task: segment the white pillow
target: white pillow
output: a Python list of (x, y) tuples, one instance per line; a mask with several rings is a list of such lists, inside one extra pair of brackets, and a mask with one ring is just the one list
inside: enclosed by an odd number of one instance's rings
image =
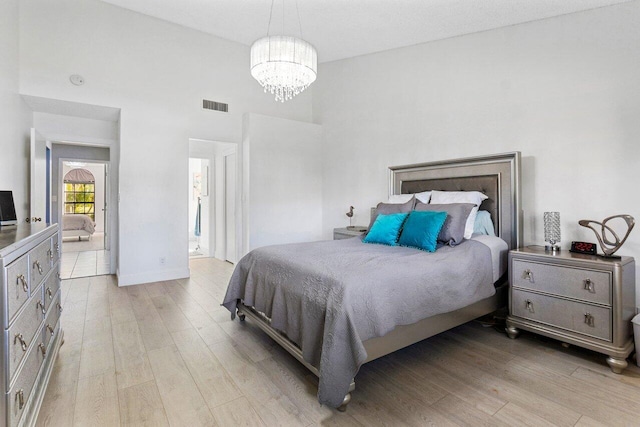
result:
[(424, 191), (424, 192), (416, 193), (415, 194), (416, 199), (421, 202), (424, 203), (429, 203), (432, 191)]
[(391, 195), (386, 203), (393, 204), (400, 204), (408, 202), (415, 195), (416, 199), (423, 203), (428, 203), (431, 195), (431, 191), (420, 192), (422, 193), (409, 194), (405, 194)]
[(413, 196), (413, 194), (400, 194), (398, 195), (393, 195), (389, 196), (387, 203), (392, 204), (400, 204), (407, 203)]
[(473, 233), (475, 221), (479, 207), (483, 201), (489, 197), (479, 191), (438, 191), (436, 190), (431, 193), (430, 203), (435, 204), (467, 203), (472, 203), (476, 205), (471, 211), (466, 221), (465, 228), (464, 238), (469, 239)]

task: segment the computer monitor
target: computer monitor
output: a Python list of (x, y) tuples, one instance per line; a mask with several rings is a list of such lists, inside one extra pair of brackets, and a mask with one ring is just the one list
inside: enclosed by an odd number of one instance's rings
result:
[(17, 219), (12, 191), (4, 191), (0, 190), (0, 226), (11, 225), (17, 225)]

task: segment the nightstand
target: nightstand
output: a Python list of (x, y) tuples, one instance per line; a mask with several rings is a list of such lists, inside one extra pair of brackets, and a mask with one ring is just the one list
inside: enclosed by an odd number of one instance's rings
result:
[(366, 227), (362, 226), (356, 226), (356, 228), (334, 228), (333, 233), (333, 240), (338, 240), (350, 238), (363, 235), (366, 231)]
[(635, 313), (635, 263), (632, 257), (613, 259), (562, 251), (554, 253), (545, 251), (540, 245), (509, 251), (510, 290), (509, 295), (509, 313), (506, 330), (509, 337), (516, 338), (520, 329), (540, 334), (608, 355), (607, 362), (614, 373), (621, 373), (627, 365), (626, 359), (633, 350), (633, 333), (631, 320)]

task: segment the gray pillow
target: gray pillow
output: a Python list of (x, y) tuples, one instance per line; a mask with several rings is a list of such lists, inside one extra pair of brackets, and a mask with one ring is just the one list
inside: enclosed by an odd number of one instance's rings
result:
[(408, 202), (404, 203), (394, 204), (396, 203), (379, 203), (371, 215), (371, 218), (367, 233), (372, 227), (378, 215), (381, 214), (386, 215), (396, 213), (409, 213), (412, 211), (415, 204), (415, 197), (412, 197)]
[(447, 217), (443, 226), (438, 236), (438, 241), (451, 246), (455, 246), (461, 243), (464, 239), (465, 227), (467, 219), (472, 210), (477, 205), (470, 203), (433, 204), (425, 204), (418, 201), (414, 209), (417, 211), (439, 211), (447, 213)]

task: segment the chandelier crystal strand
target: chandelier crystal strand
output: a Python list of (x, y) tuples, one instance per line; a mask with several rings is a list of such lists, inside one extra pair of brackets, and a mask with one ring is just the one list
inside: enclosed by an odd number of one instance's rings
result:
[(307, 42), (296, 37), (279, 35), (277, 36), (268, 36), (255, 41), (251, 48), (251, 74), (263, 87), (265, 92), (269, 92), (275, 96), (275, 100), (282, 102), (291, 99), (303, 91), (317, 79), (317, 53), (315, 48)]

